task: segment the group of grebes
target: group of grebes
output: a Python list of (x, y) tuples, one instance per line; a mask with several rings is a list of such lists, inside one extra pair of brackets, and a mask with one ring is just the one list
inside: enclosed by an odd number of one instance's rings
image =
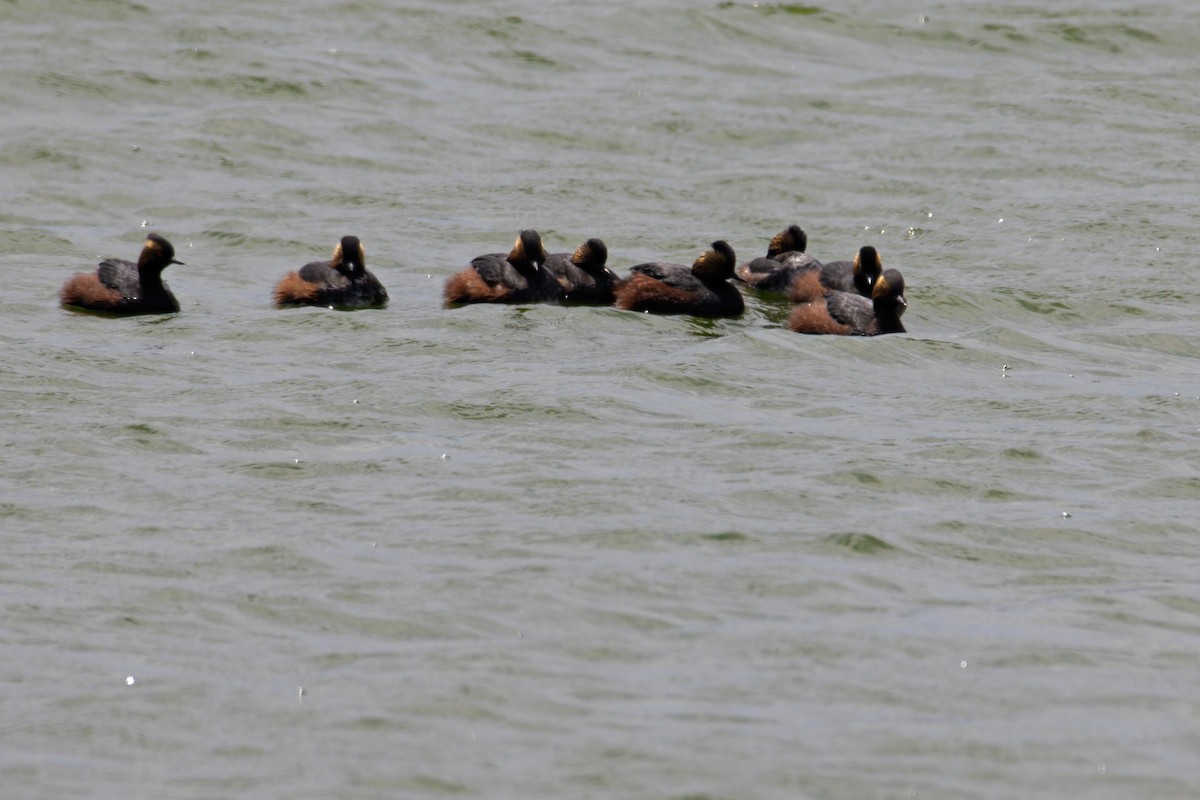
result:
[[(634, 266), (624, 279), (607, 269), (607, 246), (599, 239), (588, 239), (572, 253), (547, 254), (536, 230), (522, 230), (510, 252), (481, 255), (445, 282), (444, 299), (447, 306), (481, 303), (540, 303), (612, 305), (625, 310), (710, 317), (738, 316), (745, 310), (742, 293), (730, 280), (736, 280), (759, 291), (785, 294), (795, 305), (786, 325), (799, 333), (871, 336), (906, 331), (900, 319), (906, 308), (903, 276), (895, 269), (884, 270), (876, 249), (863, 246), (851, 261), (822, 263), (806, 253), (807, 236), (794, 224), (772, 238), (767, 255), (738, 266), (733, 248), (726, 241), (717, 241), (690, 266), (655, 261)], [(178, 312), (179, 304), (162, 279), (163, 269), (178, 262), (172, 244), (153, 232), (147, 237), (137, 264), (119, 259), (103, 260), (95, 272), (76, 274), (65, 283), (61, 293), (62, 306), (116, 315)], [(387, 291), (366, 267), (364, 248), (357, 237), (347, 235), (336, 245), (330, 260), (313, 262), (284, 276), (275, 287), (272, 300), (279, 307), (310, 305), (344, 308), (382, 307), (388, 301)]]

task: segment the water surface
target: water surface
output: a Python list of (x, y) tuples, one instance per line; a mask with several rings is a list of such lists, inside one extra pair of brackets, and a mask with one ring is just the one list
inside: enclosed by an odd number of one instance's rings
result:
[[(3, 11), (0, 261), (10, 282), (0, 301), (0, 406), (7, 420), (1, 462), (0, 777), (7, 797), (954, 798), (1191, 798), (1200, 782), (1200, 602), (1195, 541), (1200, 439), (1196, 277), (1197, 14), (1189, 4), (852, 4), (417, 2), (230, 4), (172, 10), (112, 0), (14, 1)], [(842, 260), (869, 243), (907, 277), (909, 334), (869, 340), (801, 337), (781, 327), (787, 304), (756, 296), (741, 319), (710, 321), (558, 306), (441, 308), (441, 282), (477, 254), (507, 249), (519, 228), (538, 227), (552, 252), (601, 236), (618, 271), (651, 258), (688, 262), (719, 237), (748, 259), (791, 222), (805, 227), (815, 257)], [(57, 287), (106, 256), (133, 258), (147, 229), (168, 236), (187, 265), (166, 274), (184, 309), (174, 316), (106, 320), (57, 308)], [(359, 235), (393, 302), (382, 311), (272, 310), (269, 289), (284, 272), (326, 255), (343, 234)]]

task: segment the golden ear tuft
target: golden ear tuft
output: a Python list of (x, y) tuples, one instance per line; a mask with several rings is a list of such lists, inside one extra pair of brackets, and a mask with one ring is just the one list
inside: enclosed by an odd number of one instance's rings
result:
[(773, 255), (784, 252), (789, 248), (785, 241), (790, 238), (787, 229), (775, 235), (770, 242), (768, 250), (769, 254)]
[(711, 248), (702, 254), (694, 263), (692, 268), (693, 274), (707, 276), (719, 279), (726, 279), (733, 276), (736, 263), (736, 254), (730, 245), (724, 240), (719, 240), (712, 243)]
[(342, 263), (343, 259), (343, 253), (340, 241), (333, 249), (331, 260), (332, 265), (336, 267)]
[(787, 229), (775, 235), (771, 240), (768, 249), (768, 257), (777, 255), (781, 253), (792, 251), (797, 249), (795, 240), (790, 229)]
[(587, 262), (591, 256), (591, 249), (587, 242), (582, 242), (575, 250), (571, 258), (572, 263), (578, 265)]
[(714, 250), (708, 250), (696, 259), (692, 267), (692, 272), (699, 277), (703, 276), (717, 278), (727, 276), (730, 270), (727, 260), (723, 255)]
[(797, 225), (793, 225), (775, 235), (770, 242), (768, 249), (768, 258), (790, 251), (804, 251), (807, 247), (807, 237), (803, 230)]
[(147, 238), (144, 243), (143, 247), (149, 249), (158, 250), (162, 250), (161, 246), (158, 242), (153, 239)]
[(519, 234), (509, 255), (510, 262), (517, 261), (531, 261), (539, 265), (545, 262), (546, 256), (539, 234), (534, 230), (522, 230)]
[(869, 246), (864, 246), (855, 254), (853, 262), (855, 269), (863, 268), (865, 266), (863, 256), (866, 255), (869, 263), (874, 266), (877, 266), (881, 272), (883, 268), (883, 261), (876, 248)]

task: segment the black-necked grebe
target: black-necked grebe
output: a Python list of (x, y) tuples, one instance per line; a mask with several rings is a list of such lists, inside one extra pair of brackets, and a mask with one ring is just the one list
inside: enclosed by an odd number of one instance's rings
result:
[(790, 314), (787, 325), (793, 331), (809, 334), (857, 335), (866, 336), (906, 332), (900, 319), (907, 306), (904, 280), (899, 270), (887, 269), (876, 282), (870, 298), (854, 293), (826, 289), (820, 282), (815, 272), (797, 279), (790, 291), (790, 298), (800, 303)]
[(479, 256), (471, 260), (471, 266), (450, 277), (445, 283), (444, 298), (447, 305), (479, 303), (535, 303), (561, 299), (562, 289), (554, 275), (544, 268), (546, 256), (539, 233), (534, 230), (522, 230), (508, 255), (500, 253)]
[(562, 300), (566, 303), (611, 305), (614, 300), (614, 285), (618, 277), (606, 267), (607, 249), (603, 240), (593, 238), (579, 245), (573, 253), (561, 253), (549, 254), (544, 267), (553, 274), (562, 288)]
[(786, 292), (788, 286), (796, 276), (810, 270), (822, 268), (820, 262), (806, 253), (807, 235), (798, 225), (792, 225), (773, 237), (768, 247), (767, 255), (738, 266), (735, 271), (735, 277), (748, 285), (761, 291)]
[(865, 297), (873, 297), (875, 283), (883, 272), (882, 261), (876, 249), (871, 246), (862, 246), (852, 261), (838, 261), (825, 263), (821, 270), (821, 282), (827, 289), (857, 293)]
[(349, 309), (385, 306), (389, 298), (387, 292), (380, 282), (365, 266), (365, 252), (359, 238), (345, 235), (335, 247), (330, 260), (311, 262), (297, 271), (290, 272), (277, 283), (273, 295), (275, 305), (280, 307), (310, 305)]
[(166, 239), (151, 232), (145, 241), (137, 264), (121, 259), (111, 259), (101, 262), (94, 273), (79, 273), (71, 277), (63, 286), (60, 296), (62, 306), (119, 315), (158, 314), (180, 311), (178, 302), (162, 278), (162, 271), (171, 264), (184, 264), (174, 258), (174, 248)]
[(617, 308), (658, 313), (675, 313), (709, 317), (739, 316), (744, 310), (744, 301), (738, 289), (727, 281), (733, 276), (736, 260), (734, 250), (726, 241), (715, 241), (710, 249), (702, 254), (690, 268), (683, 265), (655, 262), (634, 266), (629, 277), (618, 284), (615, 291)]

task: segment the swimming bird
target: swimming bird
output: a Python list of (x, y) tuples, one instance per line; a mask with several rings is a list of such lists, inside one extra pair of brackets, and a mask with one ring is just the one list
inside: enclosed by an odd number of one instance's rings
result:
[(511, 251), (506, 255), (501, 253), (482, 255), (472, 259), (471, 266), (450, 277), (444, 287), (445, 305), (480, 303), (535, 303), (561, 299), (563, 290), (555, 276), (544, 267), (547, 258), (539, 233), (534, 230), (522, 230), (517, 238)]
[(789, 295), (792, 300), (799, 303), (789, 317), (787, 326), (798, 333), (872, 336), (906, 331), (900, 319), (907, 307), (904, 279), (897, 269), (887, 269), (875, 283), (870, 299), (856, 293), (825, 289), (815, 272), (803, 276), (793, 283)]
[(735, 277), (748, 285), (763, 291), (785, 292), (795, 276), (805, 271), (823, 267), (819, 261), (806, 253), (807, 241), (806, 233), (797, 225), (792, 225), (773, 237), (768, 247), (767, 255), (738, 266), (735, 271)]
[(660, 262), (652, 262), (632, 267), (630, 276), (618, 284), (615, 291), (616, 306), (623, 309), (659, 313), (675, 313), (709, 317), (723, 317), (740, 315), (744, 310), (744, 301), (739, 290), (727, 281), (733, 276), (736, 260), (733, 248), (726, 241), (718, 240), (689, 267), (683, 265)]
[(882, 261), (876, 249), (871, 246), (862, 246), (851, 261), (837, 261), (825, 263), (821, 268), (821, 283), (827, 288), (839, 291), (855, 292), (865, 297), (871, 297), (876, 282), (884, 270)]
[(821, 282), (826, 288), (839, 291), (856, 292), (867, 297), (871, 296), (873, 286), (883, 269), (881, 260), (875, 248), (870, 246), (862, 246), (852, 261), (821, 262), (806, 253), (807, 236), (799, 226), (793, 225), (775, 236), (770, 243), (767, 255), (737, 267), (736, 277), (758, 291), (787, 293), (791, 283), (811, 271), (819, 271)]
[(557, 253), (548, 255), (544, 267), (553, 274), (562, 288), (564, 302), (583, 304), (611, 304), (614, 300), (613, 288), (618, 276), (606, 268), (607, 250), (605, 243), (601, 239), (592, 238), (579, 245), (573, 253)]
[(110, 259), (100, 262), (95, 273), (77, 273), (65, 282), (60, 294), (61, 304), (65, 307), (101, 312), (116, 315), (161, 314), (180, 311), (178, 301), (162, 279), (162, 271), (171, 264), (184, 264), (174, 258), (174, 249), (169, 241), (155, 233), (150, 233), (145, 240), (137, 264), (121, 259)]
[(349, 309), (385, 306), (389, 298), (387, 292), (380, 282), (365, 266), (365, 250), (356, 236), (344, 236), (335, 247), (330, 260), (311, 262), (299, 270), (287, 273), (275, 286), (273, 297), (275, 305), (280, 307), (310, 305)]

